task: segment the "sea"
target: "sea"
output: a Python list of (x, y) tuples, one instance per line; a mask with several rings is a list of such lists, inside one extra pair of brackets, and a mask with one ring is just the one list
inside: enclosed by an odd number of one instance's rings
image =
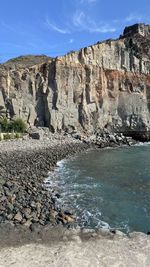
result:
[(49, 173), (49, 177), (46, 179), (46, 183), (49, 188), (55, 188), (59, 193), (61, 197), (57, 200), (59, 205), (61, 205), (65, 209), (71, 210), (76, 215), (78, 226), (85, 228), (93, 228), (91, 229), (107, 228), (113, 230), (117, 229), (126, 233), (134, 231), (142, 232), (146, 233), (150, 232), (150, 143), (141, 144), (141, 143), (135, 146), (111, 149), (91, 150), (81, 153), (74, 157), (58, 162), (54, 171)]

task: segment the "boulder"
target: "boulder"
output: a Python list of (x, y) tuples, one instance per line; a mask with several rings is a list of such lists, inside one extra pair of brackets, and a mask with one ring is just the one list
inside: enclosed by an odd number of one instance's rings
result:
[(33, 139), (39, 140), (43, 140), (44, 136), (44, 132), (43, 129), (34, 128), (30, 128), (32, 129), (29, 129), (29, 137)]

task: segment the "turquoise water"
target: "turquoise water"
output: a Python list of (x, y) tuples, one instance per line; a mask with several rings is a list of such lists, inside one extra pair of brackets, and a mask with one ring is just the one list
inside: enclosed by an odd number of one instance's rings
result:
[(61, 202), (63, 199), (64, 206), (76, 212), (78, 223), (82, 226), (89, 228), (96, 228), (103, 227), (122, 230), (123, 232), (138, 231), (146, 232), (150, 231), (150, 145), (144, 145), (142, 146), (128, 147), (124, 148), (93, 151), (89, 151), (71, 159), (59, 162), (55, 171), (51, 176), (52, 183), (55, 184), (61, 194)]

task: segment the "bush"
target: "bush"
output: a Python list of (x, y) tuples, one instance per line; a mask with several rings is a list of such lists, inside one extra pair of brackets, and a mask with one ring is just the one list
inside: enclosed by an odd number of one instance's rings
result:
[(10, 134), (10, 139), (14, 139), (15, 138), (15, 134), (13, 133)]
[(15, 136), (16, 139), (20, 138), (20, 134), (18, 133), (16, 133)]
[(20, 118), (10, 121), (5, 117), (5, 118), (0, 119), (1, 130), (4, 132), (9, 133), (7, 132), (12, 132), (12, 131), (21, 133), (25, 132), (26, 129), (26, 125), (24, 121)]
[(5, 117), (1, 119), (0, 120), (1, 130), (5, 132), (8, 132), (8, 127), (9, 129), (8, 125), (9, 125), (8, 121), (6, 117)]
[(8, 133), (7, 132), (4, 136), (4, 140), (9, 140), (10, 138), (10, 134)]
[(26, 125), (24, 121), (20, 118), (17, 119), (13, 121), (11, 126), (12, 128), (15, 132), (24, 133), (26, 129)]

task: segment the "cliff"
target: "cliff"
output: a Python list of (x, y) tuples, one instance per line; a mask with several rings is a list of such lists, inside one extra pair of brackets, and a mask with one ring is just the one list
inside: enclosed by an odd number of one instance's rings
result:
[(64, 56), (54, 58), (50, 58), (43, 56), (35, 57), (31, 56), (14, 59), (0, 65), (0, 115), (6, 115), (11, 118), (16, 117), (21, 117), (30, 125), (47, 126), (53, 131), (59, 131), (70, 128), (92, 132), (98, 129), (103, 129), (108, 127), (118, 131), (128, 132), (129, 131), (146, 131), (150, 129), (150, 26), (143, 24), (137, 24), (126, 28), (118, 40), (108, 40), (82, 49), (76, 52), (71, 52)]

